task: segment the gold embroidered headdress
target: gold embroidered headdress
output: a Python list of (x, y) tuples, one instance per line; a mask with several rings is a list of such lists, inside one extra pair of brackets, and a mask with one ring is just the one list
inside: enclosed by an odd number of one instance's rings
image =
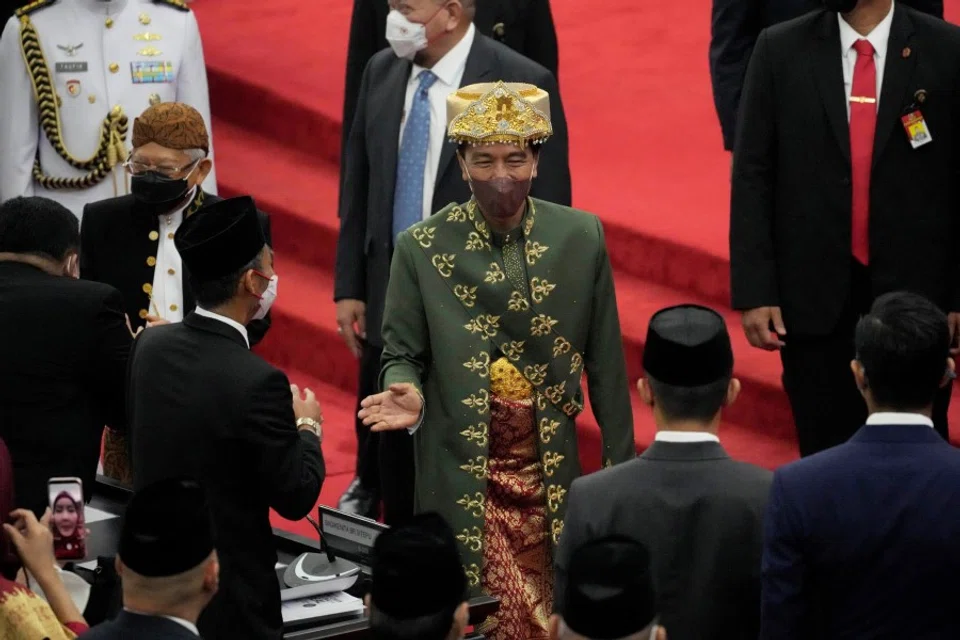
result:
[(451, 94), (447, 100), (448, 138), (455, 143), (480, 144), (508, 143), (524, 147), (528, 144), (540, 144), (547, 140), (553, 133), (550, 117), (549, 94), (533, 85), (499, 81), (495, 83), (483, 83), (464, 87)]

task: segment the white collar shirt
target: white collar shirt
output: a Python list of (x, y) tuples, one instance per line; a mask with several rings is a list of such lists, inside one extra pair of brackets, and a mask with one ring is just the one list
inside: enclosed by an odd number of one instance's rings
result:
[[(423, 186), (423, 209), (422, 218), (426, 219), (434, 213), (432, 204), (439, 167), (440, 157), (446, 137), (446, 124), (447, 114), (446, 103), (448, 96), (460, 87), (469, 54), (475, 38), (475, 27), (471, 24), (463, 38), (442, 58), (429, 70), (438, 77), (428, 91), (430, 107), (429, 143), (425, 167)], [(413, 63), (409, 80), (407, 84), (398, 150), (401, 143), (407, 116), (410, 112), (414, 96), (420, 82), (419, 75), (425, 68)]]

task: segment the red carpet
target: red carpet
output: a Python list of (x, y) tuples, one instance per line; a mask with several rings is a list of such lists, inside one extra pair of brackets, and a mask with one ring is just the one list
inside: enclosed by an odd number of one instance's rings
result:
[[(722, 149), (708, 75), (709, 0), (681, 0), (670, 3), (639, 3), (632, 0), (609, 0), (600, 4), (552, 0), (561, 48), (561, 85), (570, 131), (575, 206), (598, 213), (604, 221), (611, 258), (616, 270), (618, 300), (630, 375), (638, 378), (647, 320), (658, 307), (680, 302), (704, 302), (726, 313), (744, 392), (727, 414), (721, 437), (733, 455), (771, 468), (796, 457), (789, 409), (780, 381), (779, 357), (749, 348), (739, 329), (738, 316), (729, 310), (728, 250), (729, 156)], [(355, 446), (352, 418), (357, 365), (336, 335), (331, 283), (337, 231), (337, 181), (343, 80), (351, 1), (305, 3), (298, 0), (195, 0), (192, 4), (201, 23), (210, 83), (221, 195), (251, 193), (271, 216), (281, 283), (273, 329), (258, 351), (286, 371), (293, 382), (316, 389), (324, 406), (328, 477), (320, 502), (332, 505), (352, 477)], [(589, 411), (580, 421), (584, 469), (595, 470), (599, 462), (599, 432)], [(636, 436), (641, 450), (652, 440), (654, 429), (648, 410), (635, 403)], [(277, 526), (310, 535), (309, 525), (274, 519)], [(947, 0), (948, 17), (960, 16), (960, 0)], [(960, 402), (954, 402), (953, 425), (960, 425)]]

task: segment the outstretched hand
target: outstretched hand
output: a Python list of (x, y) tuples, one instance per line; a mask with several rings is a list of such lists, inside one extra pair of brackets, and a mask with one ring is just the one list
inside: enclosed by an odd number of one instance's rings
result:
[(364, 425), (371, 427), (371, 431), (377, 432), (407, 429), (415, 426), (419, 420), (423, 405), (420, 394), (412, 384), (406, 383), (392, 384), (386, 391), (369, 396), (361, 402), (361, 409), (358, 414)]

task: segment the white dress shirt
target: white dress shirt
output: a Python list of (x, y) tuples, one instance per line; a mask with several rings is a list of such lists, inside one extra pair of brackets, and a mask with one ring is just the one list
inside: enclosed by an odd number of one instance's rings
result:
[[(430, 127), (429, 132), (430, 142), (427, 153), (423, 186), (423, 219), (427, 219), (434, 213), (432, 203), (439, 166), (440, 157), (446, 137), (447, 108), (446, 103), (448, 96), (460, 87), (468, 56), (475, 37), (475, 28), (472, 23), (463, 38), (442, 58), (429, 70), (438, 77), (428, 91), (430, 107)], [(414, 63), (407, 86), (400, 135), (401, 144), (407, 114), (410, 112), (414, 95), (420, 83), (419, 74), (426, 69)]]
[(853, 47), (856, 41), (863, 39), (869, 40), (875, 51), (874, 58), (876, 70), (876, 91), (877, 101), (875, 107), (879, 107), (884, 69), (894, 10), (894, 3), (891, 3), (891, 8), (886, 16), (867, 36), (863, 36), (856, 31), (838, 14), (846, 105), (848, 120), (850, 115), (850, 100), (852, 92), (853, 75), (858, 55)]
[(709, 442), (714, 442), (719, 443), (720, 441), (717, 435), (705, 432), (689, 431), (673, 431), (666, 430), (662, 431), (658, 431), (655, 436), (655, 441), (661, 442), (684, 443)]
[(924, 415), (913, 413), (887, 412), (879, 412), (870, 415), (867, 419), (866, 425), (912, 425), (934, 427), (932, 419)]
[(183, 220), (184, 211), (196, 196), (195, 191), (181, 208), (169, 214), (159, 216), (160, 230), (152, 288), (150, 309), (147, 311), (152, 315), (159, 314), (162, 318), (170, 322), (180, 322), (183, 318), (183, 285), (182, 260), (176, 248), (172, 234), (176, 233)]
[(209, 311), (197, 306), (195, 309), (195, 313), (200, 316), (220, 321), (230, 326), (241, 333), (249, 349), (249, 340), (246, 327), (232, 319)]
[[(188, 103), (199, 110), (209, 130), (211, 126), (206, 69), (198, 25), (194, 13), (149, 0), (72, 0), (53, 3), (30, 14), (59, 99), (63, 143), (67, 151), (78, 159), (87, 159), (97, 151), (102, 122), (114, 107), (120, 107), (130, 120), (125, 145), (131, 149), (133, 119), (157, 101)], [(86, 189), (47, 190), (33, 181), (32, 168), (38, 152), (44, 172), (54, 177), (73, 178), (87, 174), (62, 160), (39, 127), (39, 113), (31, 80), (20, 49), (20, 21), (12, 16), (6, 24), (0, 46), (0, 201), (19, 196), (45, 196), (63, 204), (79, 218), (85, 204), (128, 193), (126, 173), (119, 166), (99, 184)], [(170, 76), (158, 75), (141, 82), (136, 71), (147, 63), (169, 65)], [(216, 194), (215, 170), (210, 171), (203, 186), (208, 193)]]

